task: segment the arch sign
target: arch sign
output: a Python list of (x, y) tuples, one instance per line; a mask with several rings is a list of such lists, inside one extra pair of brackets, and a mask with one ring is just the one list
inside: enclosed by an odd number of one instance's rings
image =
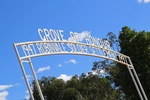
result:
[(39, 41), (35, 41), (18, 43), (14, 43), (14, 47), (19, 61), (24, 78), (30, 94), (30, 97), (34, 100), (34, 99), (31, 88), (27, 79), (27, 76), (24, 67), (23, 63), (29, 63), (32, 73), (34, 77), (39, 94), (41, 98), (41, 100), (44, 100), (44, 98), (36, 75), (34, 69), (31, 59), (31, 58), (35, 57), (51, 55), (66, 54), (79, 55), (90, 56), (107, 59), (110, 60), (126, 65), (128, 69), (130, 74), (141, 100), (148, 100), (146, 96), (142, 86), (131, 61), (130, 57), (127, 56), (118, 52), (112, 50), (108, 41), (103, 39), (92, 37), (91, 35), (87, 34), (84, 35), (86, 36), (80, 36), (78, 33), (70, 31), (70, 36), (68, 39), (64, 39), (63, 30), (45, 29), (40, 29), (39, 27), (38, 31), (39, 37), (42, 39)]

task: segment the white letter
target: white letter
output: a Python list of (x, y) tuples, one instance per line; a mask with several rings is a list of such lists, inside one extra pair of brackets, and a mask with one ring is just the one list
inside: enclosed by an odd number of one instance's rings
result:
[(43, 41), (46, 41), (45, 35), (44, 37), (42, 37), (41, 32), (43, 33), (42, 29), (39, 28), (38, 31), (38, 33), (40, 37)]
[(51, 40), (49, 32), (47, 29), (44, 29), (45, 36), (47, 41), (50, 40)]
[(59, 30), (60, 34), (61, 40), (64, 41), (62, 33), (63, 33), (63, 30)]
[(78, 42), (78, 33), (74, 32), (70, 32), (71, 40), (71, 41), (76, 42)]
[(56, 41), (56, 36), (54, 36), (58, 33), (55, 31), (56, 30), (50, 29), (50, 35), (52, 39), (52, 40)]

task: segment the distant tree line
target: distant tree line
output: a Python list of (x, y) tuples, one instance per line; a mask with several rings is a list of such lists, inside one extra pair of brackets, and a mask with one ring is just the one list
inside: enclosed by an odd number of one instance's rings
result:
[[(96, 75), (92, 75), (88, 76), (84, 74), (80, 75), (82, 76), (78, 76), (76, 75), (71, 78), (71, 80), (69, 80), (66, 82), (62, 79), (58, 79), (54, 77), (42, 77), (41, 80), (39, 80), (44, 97), (47, 100), (115, 100), (120, 98), (119, 91), (113, 88), (107, 78), (100, 78)], [(35, 100), (40, 100), (40, 96), (39, 95), (36, 87), (34, 81), (33, 84), (33, 94), (35, 98)]]

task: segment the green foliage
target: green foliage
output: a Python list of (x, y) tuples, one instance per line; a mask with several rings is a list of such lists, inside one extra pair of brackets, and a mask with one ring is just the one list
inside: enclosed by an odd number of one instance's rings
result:
[[(115, 100), (120, 98), (119, 92), (113, 88), (108, 80), (109, 79), (104, 78), (100, 78), (96, 75), (88, 76), (87, 75), (83, 76), (81, 75), (79, 78), (76, 74), (76, 76), (73, 76), (72, 79), (65, 82), (61, 79), (57, 79), (53, 77), (42, 77), (42, 78), (39, 82), (41, 86), (44, 97), (48, 100)], [(33, 81), (33, 92), (35, 99), (36, 100), (40, 100), (40, 98), (37, 91), (36, 87)]]
[(76, 88), (67, 88), (64, 90), (64, 94), (63, 99), (66, 100), (80, 100), (81, 99), (80, 94)]
[[(129, 28), (130, 27), (124, 26), (120, 32), (119, 37), (120, 46), (121, 50), (120, 52), (124, 54), (129, 56), (130, 57), (137, 72), (139, 78), (145, 91), (148, 98), (150, 99), (150, 80), (149, 82), (150, 76), (150, 32), (140, 31), (142, 32), (136, 32), (136, 31)], [(124, 65), (118, 64), (117, 63), (116, 67), (112, 67), (110, 73), (112, 77), (112, 79), (115, 83), (115, 85), (119, 87), (120, 91), (123, 91), (127, 100), (138, 100), (140, 99), (134, 85), (132, 80), (127, 69)]]

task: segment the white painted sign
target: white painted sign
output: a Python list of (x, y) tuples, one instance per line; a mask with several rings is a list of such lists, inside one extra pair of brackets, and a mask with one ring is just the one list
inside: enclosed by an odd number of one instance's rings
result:
[(110, 43), (106, 40), (98, 38), (93, 37), (89, 34), (86, 34), (83, 38), (82, 36), (82, 41), (81, 41), (79, 33), (70, 31), (70, 36), (68, 39), (64, 39), (63, 30), (43, 29), (38, 29), (38, 34), (42, 41), (38, 41), (19, 43), (15, 45), (20, 46), (21, 46), (23, 53), (23, 55), (21, 55), (21, 59), (24, 59), (30, 57), (35, 57), (44, 55), (55, 54), (77, 54), (91, 56), (108, 58), (109, 59), (118, 61), (125, 64), (128, 64), (128, 57), (115, 51), (111, 50)]
[(126, 65), (128, 69), (133, 81), (141, 99), (142, 100), (148, 100), (146, 95), (140, 82), (137, 75), (133, 65), (131, 61), (130, 57), (129, 57), (118, 52), (112, 50), (110, 46), (110, 43), (106, 40), (105, 40), (98, 38), (92, 37), (91, 35), (87, 34), (81, 39), (80, 35), (76, 32), (70, 32), (70, 36), (68, 39), (64, 39), (63, 33), (64, 31), (63, 30), (43, 29), (38, 29), (38, 34), (42, 41), (35, 41), (18, 43), (14, 43), (14, 47), (20, 64), (24, 78), (26, 82), (32, 100), (34, 100), (34, 99), (31, 88), (28, 81), (26, 73), (24, 69), (23, 62), (28, 63), (29, 63), (31, 69), (34, 77), (41, 100), (44, 100), (44, 98), (37, 79), (32, 62), (30, 58), (41, 56), (51, 55), (56, 54), (75, 54), (79, 55), (92, 56), (96, 57), (103, 58), (110, 60)]
[[(38, 29), (38, 33), (41, 39), (41, 40), (46, 41), (66, 41), (79, 42), (83, 42), (78, 39), (80, 38), (78, 33), (76, 32), (72, 32), (71, 30), (70, 35), (70, 36), (69, 40), (65, 40), (63, 35), (61, 34), (65, 31), (61, 30), (57, 30), (49, 29), (51, 30), (45, 29)], [(105, 47), (106, 49), (110, 49), (110, 43), (106, 40), (101, 39), (99, 38), (95, 38), (91, 36), (89, 34), (85, 36), (84, 39), (86, 40), (86, 44), (88, 44), (101, 47)]]

